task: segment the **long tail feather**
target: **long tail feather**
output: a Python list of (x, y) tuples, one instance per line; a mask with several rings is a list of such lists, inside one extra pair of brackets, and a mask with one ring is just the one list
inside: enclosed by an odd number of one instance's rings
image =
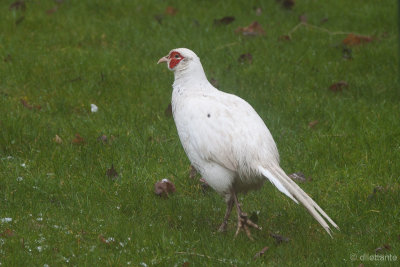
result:
[(321, 225), (332, 238), (330, 226), (325, 220), (325, 219), (333, 226), (337, 229), (340, 229), (327, 214), (320, 208), (318, 204), (307, 195), (293, 180), (289, 178), (283, 170), (278, 166), (273, 166), (267, 169), (261, 166), (257, 166), (262, 175), (264, 176), (273, 184), (283, 193), (289, 197), (297, 203), (299, 202), (304, 205), (309, 212)]

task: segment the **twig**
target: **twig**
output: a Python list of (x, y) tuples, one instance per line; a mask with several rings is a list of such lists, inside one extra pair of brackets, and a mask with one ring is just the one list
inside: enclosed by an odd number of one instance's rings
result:
[(333, 32), (325, 28), (321, 27), (306, 23), (307, 22), (301, 22), (298, 24), (289, 31), (287, 35), (288, 36), (291, 38), (293, 38), (290, 36), (302, 26), (306, 28), (308, 28), (318, 30), (329, 34), (330, 35), (347, 35), (351, 33), (352, 32), (335, 31)]
[(196, 256), (206, 258), (213, 260), (216, 260), (220, 262), (227, 263), (228, 263), (233, 266), (237, 266), (233, 264), (222, 259), (212, 257), (207, 255), (195, 253), (196, 252), (175, 252), (175, 254), (186, 255)]

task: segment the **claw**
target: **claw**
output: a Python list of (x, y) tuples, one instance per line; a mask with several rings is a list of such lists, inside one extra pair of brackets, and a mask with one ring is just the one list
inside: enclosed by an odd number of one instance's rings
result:
[(238, 226), (235, 235), (235, 239), (241, 230), (245, 230), (244, 231), (249, 239), (253, 241), (255, 241), (254, 240), (251, 235), (251, 233), (249, 227), (251, 227), (255, 228), (259, 230), (262, 230), (262, 228), (256, 224), (254, 223), (248, 218), (246, 213), (240, 213), (238, 216)]

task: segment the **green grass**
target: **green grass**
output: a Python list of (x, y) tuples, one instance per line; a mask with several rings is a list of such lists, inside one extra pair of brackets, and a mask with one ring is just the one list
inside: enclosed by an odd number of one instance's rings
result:
[[(12, 217), (12, 222), (0, 222), (0, 262), (2, 266), (96, 266), (181, 266), (187, 261), (191, 266), (268, 265), (298, 266), (394, 265), (400, 261), (351, 261), (350, 256), (374, 255), (377, 248), (389, 243), (391, 248), (381, 254), (400, 257), (400, 184), (400, 115), (398, 73), (398, 33), (395, 1), (297, 1), (292, 10), (285, 10), (277, 1), (180, 1), (66, 1), (26, 1), (26, 10), (8, 10), (12, 1), (1, 1), (0, 45), (0, 219)], [(301, 185), (341, 227), (332, 240), (303, 208), (296, 205), (269, 184), (242, 198), (244, 210), (250, 213), (259, 211), (258, 222), (264, 230), (252, 232), (256, 240), (252, 242), (243, 234), (234, 240), (236, 214), (232, 214), (227, 234), (216, 233), (226, 208), (223, 201), (213, 190), (203, 193), (199, 182), (188, 177), (189, 163), (180, 144), (172, 118), (163, 114), (170, 101), (173, 76), (165, 66), (156, 66), (157, 60), (175, 47), (187, 47), (199, 54), (208, 77), (218, 79), (220, 89), (243, 97), (259, 112), (271, 131), (279, 148), (283, 168), (289, 173), (300, 171), (314, 179)], [(374, 37), (373, 42), (353, 47), (351, 61), (342, 57), (344, 34), (332, 34), (303, 26), (293, 33), (291, 41), (278, 41), (279, 36), (285, 35), (298, 24), (301, 14), (307, 14), (308, 23), (336, 32), (353, 32)], [(175, 183), (177, 191), (167, 199), (158, 198), (153, 192), (155, 182), (166, 177)], [(246, 37), (233, 33), (237, 27), (249, 25), (253, 20), (258, 20), (266, 32), (266, 36)], [(164, 12), (169, 4), (179, 10), (175, 16), (164, 15), (161, 25), (153, 16)], [(342, 79), (350, 85), (338, 94), (328, 90), (330, 85)], [(236, 19), (231, 25), (215, 27), (212, 20), (234, 15)], [(288, 243), (277, 244), (268, 233), (278, 233), (291, 239)], [(253, 64), (239, 64), (237, 60), (242, 53), (252, 53)], [(115, 181), (104, 173), (113, 164), (119, 175)], [(270, 248), (261, 258), (253, 261), (253, 256), (265, 246)], [(84, 144), (71, 144), (77, 132), (86, 140)], [(21, 99), (42, 109), (28, 109), (21, 104)], [(111, 141), (104, 145), (96, 139), (103, 134)], [(91, 102), (100, 107), (97, 113), (90, 113)], [(253, 7), (262, 7), (262, 16), (256, 16)], [(57, 134), (63, 139), (62, 145), (52, 141)], [(312, 130), (308, 123), (315, 120), (319, 122)], [(58, 10), (50, 15), (45, 12), (56, 6)], [(384, 188), (368, 198), (378, 186)]]

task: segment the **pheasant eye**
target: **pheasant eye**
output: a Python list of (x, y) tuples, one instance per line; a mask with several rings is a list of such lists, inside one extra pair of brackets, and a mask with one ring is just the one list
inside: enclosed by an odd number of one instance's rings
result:
[(180, 57), (177, 53), (175, 56), (175, 58), (179, 58)]

